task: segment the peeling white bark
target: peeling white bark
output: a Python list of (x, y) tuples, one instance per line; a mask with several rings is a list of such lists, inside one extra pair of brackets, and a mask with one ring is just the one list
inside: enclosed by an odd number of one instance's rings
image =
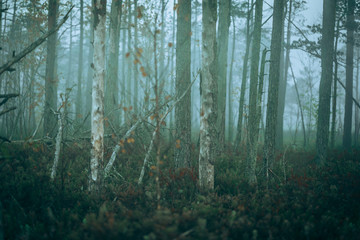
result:
[(201, 101), (200, 136), (199, 172), (199, 181), (200, 187), (204, 190), (210, 190), (214, 188), (214, 165), (216, 154), (217, 132), (216, 128), (217, 116), (217, 81), (216, 38), (217, 1), (218, 0), (204, 0), (202, 4), (203, 13), (202, 52), (202, 69), (201, 92)]
[(55, 155), (53, 164), (51, 172), (51, 180), (54, 180), (56, 175), (57, 168), (59, 160), (59, 158), (61, 150), (61, 146), (63, 129), (63, 125), (62, 116), (64, 114), (59, 113), (58, 116), (58, 121), (59, 129), (56, 138), (56, 140)]
[(93, 74), (92, 97), (91, 122), (91, 144), (92, 144), (90, 165), (91, 171), (91, 176), (90, 189), (92, 189), (92, 184), (100, 184), (101, 180), (99, 176), (103, 162), (104, 144), (104, 91), (105, 69), (105, 39), (106, 29), (105, 25), (106, 19), (106, 0), (97, 0), (95, 4), (94, 15), (94, 53), (93, 66), (94, 70)]

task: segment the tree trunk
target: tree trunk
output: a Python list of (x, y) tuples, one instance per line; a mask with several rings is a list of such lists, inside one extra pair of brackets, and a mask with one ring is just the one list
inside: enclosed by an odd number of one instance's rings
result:
[[(241, 143), (242, 139), (242, 135), (244, 112), (245, 95), (247, 80), (248, 63), (250, 51), (251, 38), (250, 35), (250, 22), (252, 18), (252, 4), (250, 7), (250, 2), (248, 1), (249, 6), (248, 9), (247, 17), (246, 38), (246, 47), (245, 54), (243, 64), (242, 78), (240, 94), (239, 107), (239, 114), (238, 118), (237, 131), (235, 143), (235, 149), (237, 149)], [(252, 3), (254, 1), (251, 1), (251, 5)]]
[[(176, 40), (176, 96), (180, 96), (188, 87), (191, 81), (191, 8), (191, 0), (180, 0), (178, 3), (177, 29)], [(175, 165), (177, 168), (186, 167), (190, 167), (191, 151), (191, 93), (189, 91), (176, 107), (175, 110), (176, 132), (175, 159)]]
[[(355, 96), (357, 101), (359, 101), (359, 76), (360, 58), (360, 48), (358, 48), (357, 51), (357, 61), (356, 65), (357, 65), (356, 75), (356, 79)], [(358, 143), (359, 137), (359, 108), (357, 107), (355, 107), (355, 128), (354, 137), (355, 145), (356, 147), (360, 144)]]
[(233, 26), (233, 35), (231, 53), (231, 58), (229, 75), (228, 94), (228, 140), (231, 144), (233, 140), (234, 123), (232, 108), (232, 103), (231, 94), (233, 78), (233, 68), (235, 55), (236, 35), (235, 20), (233, 15), (233, 22), (232, 20)]
[[(286, 47), (285, 56), (285, 62), (280, 66), (285, 67), (281, 69), (281, 73), (279, 89), (278, 111), (277, 126), (277, 136), (276, 143), (277, 147), (276, 148), (280, 150), (283, 148), (283, 144), (284, 140), (283, 141), (284, 129), (283, 131), (284, 125), (284, 117), (285, 103), (288, 74), (289, 62), (290, 58), (291, 40), (291, 28), (292, 6), (292, 0), (289, 0), (287, 29), (286, 36), (286, 42), (285, 49)], [(283, 53), (281, 56), (283, 57)]]
[(218, 86), (217, 111), (217, 130), (219, 135), (218, 138), (218, 153), (221, 153), (223, 151), (225, 144), (225, 125), (226, 93), (227, 78), (228, 50), (229, 29), (230, 23), (230, 14), (231, 0), (223, 0), (219, 2), (219, 18), (218, 31), (217, 46), (218, 76)]
[[(94, 1), (92, 0), (91, 10), (92, 8), (92, 10), (90, 14), (91, 15), (90, 20), (90, 38), (89, 43), (88, 58), (87, 75), (85, 101), (85, 106), (86, 108), (85, 113), (86, 115), (91, 114), (92, 98), (92, 85), (93, 69), (93, 65), (94, 45), (93, 47), (94, 39), (94, 28), (93, 24), (94, 20), (93, 21), (94, 16), (93, 12), (94, 6)], [(85, 122), (86, 127), (90, 127), (91, 123), (90, 118), (86, 119), (90, 119)]]
[(93, 77), (92, 98), (91, 125), (91, 142), (92, 146), (91, 153), (91, 160), (90, 164), (91, 170), (91, 175), (89, 187), (92, 191), (98, 192), (101, 190), (102, 178), (104, 147), (104, 92), (105, 70), (105, 48), (106, 26), (106, 0), (94, 0), (94, 56), (93, 63), (94, 73)]
[(265, 132), (264, 155), (264, 168), (267, 175), (269, 170), (272, 166), (274, 161), (275, 155), (276, 124), (277, 118), (278, 94), (279, 89), (280, 69), (280, 64), (282, 41), (282, 34), (284, 21), (284, 17), (283, 19), (285, 0), (274, 1), (273, 22), (272, 34), (271, 41), (271, 49), (269, 77), (268, 99), (267, 103), (266, 126)]
[(336, 117), (337, 113), (336, 109), (337, 105), (337, 89), (338, 69), (338, 60), (337, 56), (338, 44), (340, 33), (340, 26), (341, 18), (338, 18), (336, 25), (335, 45), (334, 48), (334, 65), (335, 63), (334, 70), (333, 87), (332, 106), (331, 126), (330, 145), (331, 149), (334, 149), (335, 144), (336, 124)]
[[(130, 110), (132, 94), (132, 78), (133, 66), (132, 55), (130, 54), (128, 58), (127, 65), (126, 92), (127, 93), (126, 100), (126, 106), (128, 110), (126, 111), (125, 112), (125, 117), (126, 121), (130, 121)], [(132, 2), (129, 0), (127, 0), (127, 16), (128, 20), (127, 27), (128, 31), (127, 32), (127, 48), (128, 54), (132, 52), (131, 39), (131, 12)]]
[(80, 33), (79, 52), (78, 67), (77, 86), (76, 106), (76, 119), (81, 121), (82, 117), (82, 85), (83, 65), (83, 46), (84, 32), (84, 28), (83, 24), (84, 20), (83, 13), (83, 0), (80, 0)]
[(217, 0), (203, 0), (202, 7), (203, 14), (202, 19), (203, 28), (202, 35), (202, 65), (201, 88), (200, 131), (200, 143), (199, 166), (199, 182), (201, 190), (210, 190), (214, 189), (214, 165), (216, 156), (217, 142), (218, 141), (217, 136), (216, 124), (217, 120), (217, 79), (218, 75), (217, 70), (217, 62), (216, 55), (217, 51), (216, 38), (217, 4)]
[(256, 184), (256, 171), (257, 145), (258, 137), (259, 125), (256, 120), (257, 118), (257, 108), (258, 104), (262, 104), (257, 102), (258, 85), (259, 75), (259, 62), (260, 54), (261, 32), (262, 18), (263, 0), (257, 0), (255, 8), (255, 22), (253, 34), (252, 55), (251, 61), (250, 82), (249, 105), (249, 126), (248, 128), (249, 132), (247, 142), (248, 143), (247, 152), (248, 152), (247, 157), (245, 174), (247, 181), (251, 184)]
[(111, 123), (117, 126), (120, 124), (119, 117), (119, 102), (118, 75), (119, 49), (120, 33), (120, 29), (122, 10), (122, 0), (112, 0), (111, 7), (110, 18), (109, 51), (109, 55), (107, 63), (107, 70), (105, 88), (105, 114)]
[[(57, 130), (57, 120), (56, 115), (52, 112), (57, 110), (57, 83), (58, 85), (56, 70), (56, 48), (57, 34), (56, 32), (50, 36), (47, 41), (47, 52), (46, 65), (45, 88), (45, 96), (44, 119), (44, 136), (55, 137)], [(50, 30), (56, 27), (56, 21), (58, 13), (58, 0), (49, 0), (48, 21), (48, 29)]]
[(317, 160), (318, 164), (322, 164), (325, 162), (327, 154), (329, 133), (330, 104), (331, 90), (331, 85), (333, 77), (333, 62), (334, 40), (335, 12), (336, 1), (332, 0), (323, 0), (323, 27), (322, 31), (321, 52), (321, 66), (322, 70), (319, 91), (319, 103), (318, 112), (317, 131), (316, 142)]
[(353, 61), (354, 55), (354, 31), (356, 27), (354, 20), (355, 0), (347, 0), (347, 31), (346, 54), (346, 86), (345, 109), (344, 123), (343, 146), (344, 149), (350, 150), (352, 145), (352, 125), (353, 97), (353, 67), (354, 59)]
[[(139, 84), (138, 79), (139, 75), (138, 72), (138, 68), (136, 67), (134, 71), (134, 97), (133, 101), (134, 109), (135, 114), (138, 114), (138, 107), (139, 103), (138, 96), (138, 88)], [(138, 41), (138, 0), (134, 0), (134, 12), (135, 10), (134, 19), (134, 43), (137, 53), (139, 52)]]

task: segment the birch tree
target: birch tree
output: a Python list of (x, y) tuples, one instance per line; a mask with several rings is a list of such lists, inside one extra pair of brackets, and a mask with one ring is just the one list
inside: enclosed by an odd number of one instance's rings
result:
[(94, 0), (94, 54), (93, 65), (94, 71), (93, 75), (92, 96), (91, 123), (91, 142), (92, 146), (91, 153), (91, 163), (90, 161), (91, 173), (90, 182), (89, 186), (90, 190), (99, 191), (101, 187), (103, 163), (104, 145), (104, 92), (105, 70), (105, 37), (106, 29), (105, 25), (106, 21), (106, 0)]
[[(178, 4), (177, 29), (176, 40), (176, 95), (180, 96), (185, 90), (191, 82), (191, 9), (191, 0), (180, 0)], [(189, 91), (176, 107), (175, 110), (176, 133), (175, 158), (175, 165), (177, 168), (182, 167), (190, 167), (191, 139), (191, 92)]]
[(201, 91), (200, 128), (200, 143), (199, 166), (199, 180), (200, 188), (204, 190), (212, 190), (214, 187), (214, 166), (216, 154), (217, 142), (217, 132), (216, 128), (217, 114), (217, 68), (216, 51), (217, 47), (216, 40), (217, 3), (217, 0), (204, 0), (202, 3), (202, 22), (203, 26), (202, 35), (202, 62)]

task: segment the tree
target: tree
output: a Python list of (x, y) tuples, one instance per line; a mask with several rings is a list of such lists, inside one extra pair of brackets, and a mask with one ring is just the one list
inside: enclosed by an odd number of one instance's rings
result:
[(109, 55), (107, 63), (107, 69), (105, 89), (106, 93), (105, 98), (105, 114), (112, 124), (119, 125), (119, 115), (118, 111), (114, 112), (115, 109), (118, 108), (119, 103), (118, 74), (119, 51), (120, 31), (121, 20), (122, 10), (122, 0), (112, 0), (111, 7), (110, 18), (109, 41)]
[[(279, 90), (278, 110), (277, 127), (277, 137), (276, 141), (277, 149), (281, 150), (283, 146), (283, 132), (285, 103), (288, 74), (289, 65), (290, 57), (291, 32), (292, 4), (293, 0), (289, 0), (289, 5), (287, 11), (288, 15), (286, 35), (285, 52), (285, 60), (282, 65), (283, 67), (281, 70)], [(283, 54), (280, 56), (283, 57)], [(283, 37), (284, 39), (284, 35), (283, 33)], [(283, 47), (282, 50), (284, 49)]]
[(260, 54), (261, 32), (262, 19), (263, 1), (261, 0), (257, 0), (255, 8), (255, 22), (253, 36), (252, 52), (251, 65), (250, 80), (249, 107), (249, 129), (248, 140), (247, 157), (246, 168), (245, 173), (247, 181), (251, 184), (257, 183), (255, 169), (256, 171), (257, 145), (259, 130), (259, 124), (256, 120), (257, 116), (257, 106), (262, 104), (261, 102), (257, 102), (258, 87), (259, 75), (259, 62)]
[(276, 125), (277, 119), (278, 93), (279, 89), (280, 69), (280, 63), (282, 43), (282, 34), (284, 21), (284, 17), (283, 19), (285, 0), (274, 1), (273, 20), (273, 24), (271, 40), (271, 48), (269, 78), (268, 99), (266, 119), (265, 139), (264, 148), (264, 166), (266, 174), (268, 174), (268, 170), (272, 165), (274, 160), (275, 154)]
[(333, 62), (334, 40), (335, 16), (336, 16), (335, 12), (336, 0), (323, 0), (323, 21), (321, 47), (321, 66), (322, 70), (319, 91), (319, 101), (318, 112), (317, 127), (316, 144), (317, 160), (318, 164), (324, 164), (327, 154), (329, 133), (330, 103), (331, 91), (331, 84), (333, 77)]
[[(190, 84), (191, 79), (191, 0), (180, 0), (178, 3), (178, 7), (176, 43), (176, 96), (180, 96)], [(175, 158), (175, 165), (177, 168), (182, 167), (190, 167), (191, 139), (191, 94), (189, 91), (175, 108), (176, 139)]]
[(91, 142), (92, 146), (91, 153), (91, 163), (90, 161), (91, 173), (90, 182), (89, 186), (90, 190), (100, 191), (101, 187), (104, 151), (104, 94), (105, 68), (105, 56), (106, 18), (106, 0), (94, 0), (94, 7), (93, 11), (94, 17), (94, 52), (93, 67), (94, 71), (93, 75), (92, 98), (91, 121)]
[(250, 25), (251, 27), (250, 21), (252, 20), (253, 4), (253, 0), (251, 2), (248, 0), (248, 7), (246, 25), (246, 40), (245, 55), (244, 57), (242, 73), (241, 88), (239, 104), (239, 113), (238, 118), (237, 131), (235, 143), (235, 148), (236, 150), (239, 146), (241, 142), (242, 137), (243, 119), (244, 111), (245, 97), (245, 93), (247, 81), (248, 63), (250, 52), (251, 37), (250, 34)]
[(219, 2), (219, 17), (217, 46), (218, 74), (218, 104), (217, 108), (218, 112), (217, 125), (217, 129), (219, 136), (218, 141), (219, 145), (218, 148), (219, 152), (222, 152), (225, 142), (225, 120), (226, 98), (227, 70), (228, 46), (229, 31), (230, 21), (230, 14), (231, 0), (224, 0)]
[[(47, 41), (47, 55), (46, 62), (45, 85), (45, 96), (44, 119), (44, 135), (47, 136), (54, 137), (56, 133), (57, 129), (57, 120), (56, 116), (54, 112), (57, 108), (57, 85), (56, 62), (56, 48), (57, 34), (56, 32), (50, 36)], [(48, 29), (50, 30), (56, 27), (56, 24), (58, 12), (58, 0), (49, 0), (48, 19)]]
[(83, 4), (83, 0), (80, 0), (80, 33), (79, 52), (78, 67), (77, 86), (76, 106), (76, 119), (83, 118), (81, 117), (82, 111), (82, 84), (83, 66), (83, 49), (84, 29), (84, 23), (83, 25), (84, 20), (83, 13), (84, 9)]
[(217, 65), (216, 55), (217, 51), (216, 36), (217, 6), (217, 0), (203, 0), (202, 5), (202, 22), (203, 26), (202, 37), (202, 58), (201, 89), (200, 96), (201, 94), (200, 125), (200, 143), (199, 166), (199, 180), (200, 188), (204, 190), (210, 190), (214, 188), (214, 166), (216, 154), (217, 142), (217, 132), (216, 128), (217, 116)]
[(354, 20), (355, 0), (347, 0), (347, 21), (346, 26), (347, 30), (346, 53), (346, 90), (345, 107), (344, 126), (343, 143), (343, 147), (348, 150), (351, 148), (352, 128), (352, 121), (353, 99), (353, 82), (354, 46), (354, 30), (356, 29), (356, 25)]

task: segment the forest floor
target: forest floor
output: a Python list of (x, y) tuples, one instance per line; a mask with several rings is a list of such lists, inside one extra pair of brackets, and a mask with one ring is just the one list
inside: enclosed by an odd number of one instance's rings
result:
[[(258, 187), (248, 186), (242, 175), (245, 160), (244, 149), (236, 153), (229, 150), (215, 162), (215, 191), (202, 194), (197, 185), (197, 168), (174, 170), (171, 166), (171, 151), (161, 156), (163, 162), (160, 173), (160, 183), (161, 191), (160, 210), (157, 209), (155, 176), (156, 172), (154, 167), (148, 168), (142, 186), (137, 186), (137, 181), (143, 161), (143, 156), (130, 149), (121, 153), (115, 163), (115, 171), (105, 180), (101, 195), (93, 195), (87, 191), (88, 166), (90, 157), (89, 145), (66, 145), (62, 155), (57, 178), (52, 182), (49, 177), (49, 169), (53, 161), (54, 149), (46, 144), (33, 143), (21, 145), (1, 144), (0, 149), (0, 221), (0, 240), (3, 233), (5, 239), (248, 239), (359, 239), (360, 233), (360, 150), (354, 149), (350, 152), (332, 151), (326, 164), (320, 168), (313, 163), (314, 153), (297, 150), (287, 150), (285, 154), (278, 154), (268, 187), (259, 166)], [(111, 155), (111, 149), (106, 149), (105, 160)], [(194, 147), (194, 166), (196, 166), (197, 153)], [(259, 156), (258, 166), (262, 163)]]

